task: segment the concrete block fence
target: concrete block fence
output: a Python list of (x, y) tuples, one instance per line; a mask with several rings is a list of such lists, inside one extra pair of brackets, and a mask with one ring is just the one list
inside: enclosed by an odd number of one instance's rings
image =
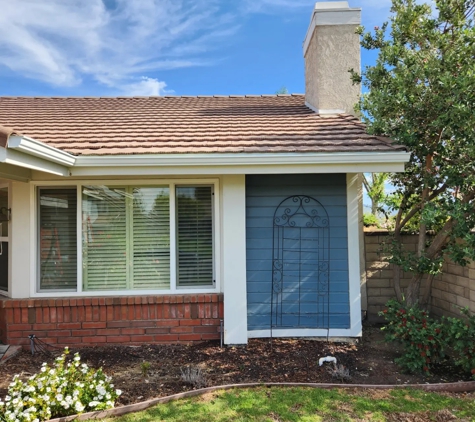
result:
[[(466, 268), (448, 261), (443, 264), (443, 274), (435, 278), (433, 282), (430, 304), (430, 311), (440, 316), (461, 316), (457, 308), (468, 306), (471, 312), (475, 312), (475, 263), (470, 263)], [(370, 320), (380, 320), (377, 313), (383, 309), (386, 302), (395, 296), (393, 284), (393, 266), (388, 263), (383, 251), (383, 245), (387, 238), (388, 232), (384, 230), (366, 230), (364, 235), (366, 275), (366, 290), (368, 302), (367, 314)], [(402, 235), (403, 244), (406, 249), (415, 251), (418, 239), (418, 235)], [(410, 273), (402, 273), (401, 284), (403, 288), (407, 286), (412, 277)]]
[(28, 347), (29, 343), (28, 335), (33, 334), (45, 342), (59, 347), (70, 346), (78, 347), (110, 344), (175, 343), (189, 343), (220, 338), (220, 322), (223, 317), (223, 296), (219, 294), (191, 294), (189, 295), (162, 295), (139, 297), (120, 297), (61, 299), (0, 299), (0, 321), (4, 322), (0, 329), (0, 341), (6, 344)]

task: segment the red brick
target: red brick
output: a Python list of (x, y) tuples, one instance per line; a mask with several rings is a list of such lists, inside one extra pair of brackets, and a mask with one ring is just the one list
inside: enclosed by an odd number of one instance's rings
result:
[(74, 323), (68, 322), (64, 322), (66, 323), (58, 323), (57, 326), (58, 329), (80, 329), (81, 327), (81, 323), (77, 322), (72, 322)]
[(85, 343), (95, 344), (96, 343), (105, 343), (107, 338), (106, 336), (93, 336), (91, 337), (82, 337), (82, 342)]
[(93, 321), (93, 312), (92, 307), (88, 306), (86, 306), (85, 308), (84, 306), (85, 312), (85, 317), (84, 321), (91, 322), (89, 321)]
[(204, 333), (200, 335), (203, 340), (216, 340), (220, 339), (220, 337), (219, 333), (214, 334), (210, 334)]
[(220, 320), (218, 319), (202, 319), (202, 324), (200, 325), (220, 325)]
[(179, 320), (158, 320), (154, 322), (156, 326), (163, 326), (172, 327), (179, 326), (180, 322)]
[(71, 331), (63, 330), (51, 330), (53, 331), (48, 331), (47, 334), (48, 337), (64, 337), (71, 336)]
[(8, 329), (12, 331), (19, 331), (28, 330), (32, 330), (33, 325), (31, 324), (11, 324)]
[(113, 320), (114, 316), (114, 307), (112, 306), (106, 306), (106, 321), (110, 321)]
[(100, 321), (100, 314), (99, 307), (97, 306), (93, 306), (92, 309), (92, 320), (95, 321)]
[(59, 307), (58, 309), (57, 307), (57, 321), (58, 323), (62, 323), (64, 320), (64, 309), (63, 307)]
[(116, 328), (117, 329), (100, 329), (96, 330), (97, 335), (114, 336), (120, 335), (120, 329)]
[(182, 341), (199, 341), (202, 339), (201, 334), (180, 334), (179, 336), (179, 340)]
[(153, 342), (154, 340), (154, 336), (150, 335), (133, 335), (130, 337), (130, 341), (135, 342)]
[(107, 321), (107, 308), (106, 306), (103, 306), (99, 307), (99, 321)]
[(92, 304), (92, 300), (94, 299), (88, 298), (83, 298), (82, 301), (83, 301), (83, 305), (87, 307), (90, 307)]
[(117, 328), (130, 327), (130, 322), (126, 321), (111, 321), (106, 323), (107, 328)]
[(154, 336), (155, 341), (160, 342), (168, 342), (177, 341), (178, 339), (178, 335), (176, 334), (170, 334), (166, 335), (158, 335)]
[(91, 298), (91, 304), (93, 307), (97, 307), (99, 304), (99, 299), (97, 298)]
[(42, 312), (41, 308), (36, 308), (35, 311), (35, 319), (37, 323), (43, 323)]
[(142, 328), (123, 328), (121, 331), (123, 335), (143, 335), (145, 332), (146, 331)]
[(82, 338), (80, 337), (58, 337), (58, 344), (62, 344), (65, 345), (81, 343), (82, 342)]
[(28, 323), (28, 308), (21, 308), (21, 322), (24, 323)]
[(96, 330), (86, 329), (84, 330), (72, 330), (71, 335), (75, 337), (94, 336), (98, 333), (97, 332)]
[(160, 328), (149, 328), (145, 329), (145, 333), (148, 334), (162, 334), (169, 333), (171, 329), (164, 327)]
[(18, 323), (18, 324), (22, 323), (21, 313), (21, 309), (18, 307), (13, 309), (13, 317), (14, 323)]
[(201, 325), (201, 321), (196, 319), (182, 319), (179, 321), (180, 325), (189, 326), (199, 326)]
[(94, 328), (105, 328), (107, 327), (107, 323), (105, 322), (84, 322), (82, 323), (82, 327), (83, 329)]
[(130, 336), (120, 335), (122, 336), (107, 336), (107, 342), (110, 343), (126, 343), (130, 342)]
[(194, 327), (193, 331), (196, 333), (216, 333), (217, 331), (217, 327), (208, 325), (209, 326), (200, 326)]
[(57, 311), (55, 307), (54, 308), (50, 308), (50, 322), (55, 323), (57, 322)]
[(136, 328), (145, 327), (151, 327), (155, 326), (155, 325), (154, 321), (130, 321), (129, 326), (132, 327)]
[(33, 329), (34, 331), (41, 330), (52, 330), (56, 329), (57, 325), (55, 324), (51, 324), (44, 323), (40, 324), (33, 324)]
[(193, 327), (187, 326), (181, 326), (177, 327), (173, 327), (170, 329), (170, 333), (188, 333), (193, 332)]

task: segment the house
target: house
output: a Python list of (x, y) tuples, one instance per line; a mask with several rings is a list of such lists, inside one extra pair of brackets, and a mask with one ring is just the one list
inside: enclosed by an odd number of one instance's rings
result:
[(361, 336), (361, 311), (365, 309), (362, 260), (361, 172), (402, 172), (409, 153), (387, 139), (366, 134), (364, 126), (351, 114), (360, 91), (349, 81), (348, 68), (360, 68), (359, 38), (355, 33), (361, 13), (342, 1), (316, 3), (303, 47), (306, 78), (306, 95), (97, 98), (0, 98), (0, 292), (0, 342), (27, 345), (31, 334), (51, 344), (76, 346), (106, 343), (187, 342), (218, 338), (223, 331), (225, 344), (244, 344), (252, 337), (312, 336), (351, 337)]

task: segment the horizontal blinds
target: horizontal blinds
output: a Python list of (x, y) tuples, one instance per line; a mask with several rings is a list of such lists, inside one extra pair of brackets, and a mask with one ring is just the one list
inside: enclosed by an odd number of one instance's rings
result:
[(184, 286), (213, 285), (213, 241), (212, 218), (212, 186), (176, 186), (177, 229), (177, 286)]
[(77, 225), (76, 221), (77, 209), (77, 197), (76, 188), (39, 188), (39, 234), (40, 290), (76, 290), (77, 286)]
[(133, 212), (130, 217), (133, 221), (131, 252), (133, 257), (132, 284), (133, 289), (168, 289), (170, 285), (170, 230), (169, 187), (142, 187), (133, 189)]
[(103, 186), (84, 186), (82, 194), (82, 203), (83, 213), (82, 217), (83, 227), (83, 264), (84, 290), (127, 290), (127, 232), (126, 209), (126, 198), (127, 194), (124, 188), (110, 188)]

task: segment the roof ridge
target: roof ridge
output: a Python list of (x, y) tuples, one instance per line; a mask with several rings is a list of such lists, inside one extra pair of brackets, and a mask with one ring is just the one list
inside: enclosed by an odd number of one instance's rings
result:
[(225, 95), (175, 95), (153, 96), (13, 96), (1, 95), (0, 99), (157, 99), (180, 98), (262, 98), (285, 97), (298, 97), (305, 96), (305, 94), (299, 93), (294, 93), (290, 94), (245, 94), (237, 95), (233, 94)]

